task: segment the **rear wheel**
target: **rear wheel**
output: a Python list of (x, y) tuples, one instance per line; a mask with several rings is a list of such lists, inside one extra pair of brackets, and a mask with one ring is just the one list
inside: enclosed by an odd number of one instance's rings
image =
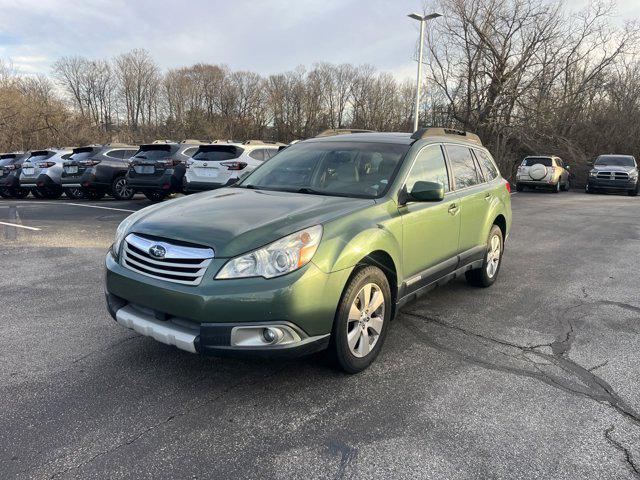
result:
[(153, 202), (159, 202), (165, 199), (169, 195), (165, 192), (159, 191), (145, 191), (144, 194), (148, 200), (152, 201)]
[(129, 185), (124, 174), (115, 178), (112, 183), (111, 188), (111, 196), (118, 200), (131, 200), (135, 194), (135, 190), (131, 187)]
[(391, 318), (392, 306), (392, 299), (389, 284), (383, 272), (375, 266), (364, 266), (357, 270), (347, 285), (340, 301), (334, 322), (329, 352), (341, 369), (348, 373), (357, 373), (367, 368), (377, 357), (382, 347)]
[(7, 189), (10, 196), (10, 197), (15, 198), (21, 199), (27, 197), (30, 193), (29, 189), (25, 189), (17, 187), (13, 187), (8, 189)]
[(65, 195), (70, 199), (76, 200), (85, 198), (85, 194), (82, 188), (77, 188), (73, 187), (75, 188), (65, 188), (64, 191)]
[(42, 195), (43, 198), (48, 199), (58, 199), (62, 196), (63, 192), (62, 188), (60, 187), (40, 187), (39, 190)]
[(5, 198), (10, 198), (11, 196), (8, 188), (3, 188), (0, 188), (0, 197)]
[(39, 199), (44, 198), (42, 192), (37, 188), (32, 188), (31, 187), (30, 192), (34, 197)]
[(525, 191), (524, 190), (524, 186), (521, 184), (517, 183), (516, 186), (516, 191), (519, 192)]
[(488, 287), (492, 285), (497, 278), (500, 269), (503, 250), (503, 237), (501, 229), (497, 225), (493, 225), (490, 231), (487, 243), (487, 252), (481, 267), (473, 270), (467, 271), (465, 275), (468, 283), (474, 286), (481, 287)]
[(106, 194), (106, 192), (102, 190), (85, 190), (84, 192), (85, 198), (92, 200), (99, 200), (103, 198)]

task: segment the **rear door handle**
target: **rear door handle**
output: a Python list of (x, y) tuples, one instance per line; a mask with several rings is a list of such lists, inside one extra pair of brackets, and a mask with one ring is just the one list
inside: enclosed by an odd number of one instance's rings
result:
[(486, 199), (484, 200), (490, 200), (492, 198), (492, 194), (490, 193), (486, 193), (484, 198)]
[(459, 208), (457, 204), (453, 203), (454, 204), (451, 204), (448, 210), (449, 214), (454, 215), (456, 215), (459, 210)]

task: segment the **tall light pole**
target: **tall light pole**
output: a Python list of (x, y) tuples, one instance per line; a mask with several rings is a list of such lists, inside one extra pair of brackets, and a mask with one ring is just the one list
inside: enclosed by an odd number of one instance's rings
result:
[(420, 31), (419, 46), (418, 67), (416, 89), (415, 109), (414, 118), (414, 132), (418, 130), (420, 101), (422, 78), (422, 63), (424, 40), (424, 35), (425, 25), (428, 20), (431, 20), (442, 16), (441, 14), (435, 13), (427, 15), (422, 15), (414, 13), (407, 15), (411, 18), (420, 21)]

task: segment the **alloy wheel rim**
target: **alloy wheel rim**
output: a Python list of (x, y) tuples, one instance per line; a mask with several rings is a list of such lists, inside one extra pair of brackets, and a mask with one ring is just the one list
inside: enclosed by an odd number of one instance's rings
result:
[(487, 260), (486, 271), (489, 278), (493, 278), (497, 272), (501, 256), (501, 243), (500, 239), (498, 235), (494, 235), (491, 239), (489, 243), (489, 247), (487, 255)]
[(385, 311), (385, 304), (383, 292), (379, 286), (373, 283), (368, 283), (360, 290), (353, 301), (349, 311), (347, 326), (347, 341), (350, 352), (357, 358), (362, 358), (367, 356), (373, 349), (379, 340), (383, 327)]
[(126, 179), (120, 179), (120, 180), (116, 182), (115, 188), (118, 195), (122, 197), (126, 197), (129, 196), (132, 190), (128, 185)]

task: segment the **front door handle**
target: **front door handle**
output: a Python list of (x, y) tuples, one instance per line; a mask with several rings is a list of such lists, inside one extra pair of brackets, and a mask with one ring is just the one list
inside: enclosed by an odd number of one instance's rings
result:
[(455, 203), (454, 203), (452, 204), (451, 204), (448, 210), (449, 214), (454, 215), (456, 215), (459, 210), (459, 206)]

